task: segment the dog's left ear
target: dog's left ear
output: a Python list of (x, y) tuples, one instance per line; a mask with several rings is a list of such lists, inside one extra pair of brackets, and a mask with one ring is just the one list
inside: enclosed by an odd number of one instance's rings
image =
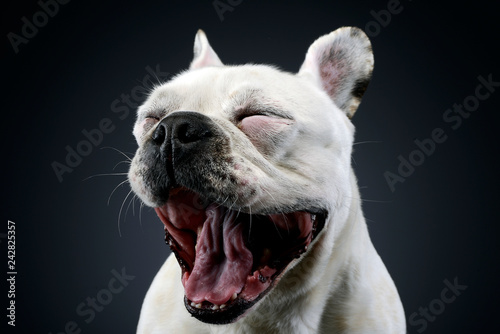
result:
[(298, 75), (312, 77), (313, 80), (323, 88), (338, 107), (345, 112), (348, 117), (352, 117), (358, 106), (371, 78), (374, 62), (371, 44), (367, 36), (361, 29), (353, 27), (343, 27), (319, 38), (309, 48), (305, 60), (300, 69)]
[(190, 69), (195, 69), (202, 68), (208, 66), (223, 66), (223, 64), (215, 52), (210, 45), (204, 31), (200, 29), (197, 33), (195, 37), (194, 50), (194, 56), (192, 61), (190, 65)]

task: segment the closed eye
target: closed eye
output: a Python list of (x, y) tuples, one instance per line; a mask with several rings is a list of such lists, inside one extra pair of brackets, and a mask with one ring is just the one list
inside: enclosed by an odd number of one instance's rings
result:
[[(253, 114), (246, 116), (242, 117), (241, 121), (237, 123), (238, 128), (246, 134), (252, 141), (256, 141), (265, 140), (264, 137), (270, 137), (277, 136), (281, 132), (285, 130), (295, 122), (292, 120), (280, 117), (264, 115), (262, 114)], [(271, 141), (275, 141), (274, 139)]]
[(259, 111), (254, 111), (246, 110), (241, 113), (237, 115), (236, 119), (235, 119), (238, 124), (244, 119), (248, 117), (257, 116), (271, 116), (267, 114), (267, 113)]
[(147, 119), (152, 119), (158, 121), (159, 121), (159, 117), (151, 115), (148, 115), (144, 118)]
[(152, 115), (147, 115), (141, 123), (142, 127), (142, 132), (143, 134), (147, 133), (150, 129), (154, 127), (155, 124), (159, 122), (160, 118)]

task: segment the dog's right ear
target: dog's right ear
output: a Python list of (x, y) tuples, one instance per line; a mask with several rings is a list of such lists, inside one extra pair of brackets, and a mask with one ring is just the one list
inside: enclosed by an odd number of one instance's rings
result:
[(210, 45), (204, 31), (200, 29), (197, 33), (195, 37), (194, 50), (194, 57), (190, 65), (190, 70), (195, 69), (202, 68), (208, 66), (224, 66), (220, 59)]
[(344, 27), (338, 29), (327, 35), (321, 37), (314, 42), (310, 47), (308, 51), (304, 62), (298, 73), (300, 76), (309, 77), (328, 94), (333, 101), (349, 118), (353, 116), (370, 81), (374, 63), (371, 44), (367, 36), (361, 29), (353, 27)]

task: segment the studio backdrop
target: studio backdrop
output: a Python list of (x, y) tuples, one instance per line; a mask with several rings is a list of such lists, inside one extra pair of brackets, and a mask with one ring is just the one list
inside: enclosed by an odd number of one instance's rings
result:
[(375, 62), (372, 80), (352, 121), (357, 130), (352, 163), (357, 177), (371, 238), (396, 284), (404, 306), (409, 333), (497, 333), (500, 327), (496, 317), (499, 310), (498, 117), (500, 96), (499, 37), (498, 12), (493, 2), (477, 1), (468, 3), (400, 0), (366, 1), (114, 1), (94, 2), (59, 0), (9, 2), (2, 11), (3, 31), (2, 70), (4, 100), (2, 104), (3, 180), (2, 211), (4, 220), (0, 238), (3, 278), (2, 333), (135, 333), (141, 305), (152, 279), (170, 252), (164, 241), (163, 225), (152, 211), (132, 194), (125, 175), (137, 145), (131, 132), (138, 108), (151, 89), (186, 69), (191, 61), (195, 33), (202, 28), (224, 64), (260, 63), (273, 64), (286, 71), (297, 73), (308, 47), (316, 38), (345, 25), (363, 29), (372, 42)]

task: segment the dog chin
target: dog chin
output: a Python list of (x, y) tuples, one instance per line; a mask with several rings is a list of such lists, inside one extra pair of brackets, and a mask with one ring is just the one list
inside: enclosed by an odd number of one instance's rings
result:
[(188, 312), (201, 321), (213, 324), (225, 324), (235, 322), (277, 285), (280, 279), (310, 247), (312, 243), (324, 227), (327, 214), (325, 210), (305, 208), (292, 212), (277, 212), (273, 214), (249, 214), (214, 203), (207, 203), (202, 196), (186, 188), (182, 187), (170, 190), (167, 201), (154, 209), (165, 226), (166, 241), (175, 255), (182, 270), (181, 280), (185, 290), (184, 302)]

